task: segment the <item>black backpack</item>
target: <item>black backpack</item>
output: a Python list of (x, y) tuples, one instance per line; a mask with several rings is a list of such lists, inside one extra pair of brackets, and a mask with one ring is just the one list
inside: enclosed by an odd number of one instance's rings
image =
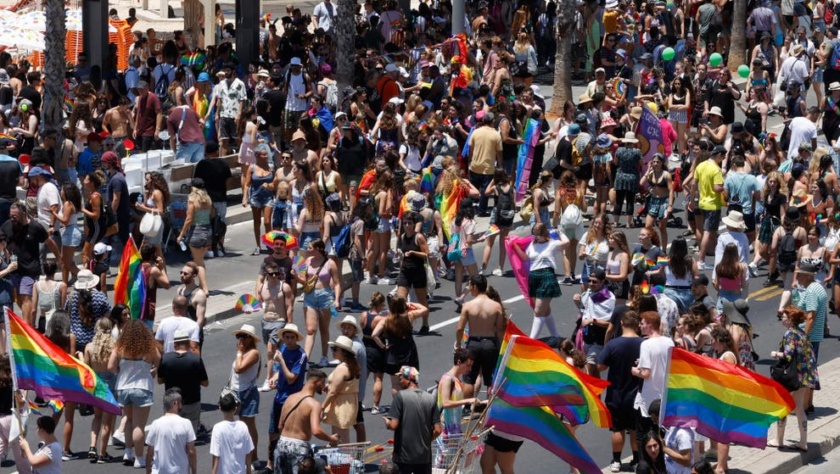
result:
[(496, 212), (495, 223), (501, 227), (512, 227), (515, 216), (515, 205), (513, 197), (513, 186), (511, 185), (508, 192), (503, 192), (499, 187), (496, 202)]
[(797, 249), (793, 230), (789, 231), (786, 230), (785, 233), (779, 242), (778, 257), (780, 263), (788, 265), (795, 263), (797, 255)]

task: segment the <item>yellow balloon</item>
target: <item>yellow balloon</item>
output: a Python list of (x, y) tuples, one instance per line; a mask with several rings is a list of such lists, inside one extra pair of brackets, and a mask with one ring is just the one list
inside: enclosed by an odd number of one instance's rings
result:
[(658, 114), (658, 105), (654, 102), (648, 102), (647, 105), (650, 110), (655, 114)]

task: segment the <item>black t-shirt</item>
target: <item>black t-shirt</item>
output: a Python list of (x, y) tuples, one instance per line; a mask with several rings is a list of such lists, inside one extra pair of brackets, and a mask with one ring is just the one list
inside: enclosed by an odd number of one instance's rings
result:
[(3, 386), (0, 386), (0, 416), (10, 416), (13, 412), (13, 388), (10, 379), (7, 385)]
[(565, 162), (570, 165), (572, 165), (572, 144), (570, 140), (566, 136), (566, 138), (559, 140), (556, 147), (555, 156), (558, 162)]
[[(735, 99), (726, 86), (726, 83), (720, 83), (719, 81), (715, 81), (709, 91), (709, 108), (716, 106), (720, 108), (723, 116), (723, 123), (730, 124), (734, 122), (735, 118)], [(737, 85), (733, 84), (733, 90), (740, 91)]]
[(630, 371), (635, 365), (640, 355), (640, 347), (643, 339), (639, 337), (619, 337), (608, 342), (598, 356), (598, 363), (609, 366), (608, 379), (610, 385), (607, 389), (605, 403), (608, 407), (632, 409), (636, 393), (641, 389), (642, 379), (633, 376)]
[(34, 87), (30, 86), (26, 86), (21, 89), (19, 93), (19, 97), (26, 99), (32, 102), (34, 112), (36, 116), (40, 117), (41, 106), (42, 102), (42, 96)]
[(219, 159), (213, 158), (207, 158), (198, 162), (194, 173), (194, 177), (203, 179), (208, 194), (213, 202), (225, 202), (227, 198), (227, 182), (231, 175), (230, 168), (227, 163)]
[[(633, 249), (630, 256), (632, 260), (636, 254), (644, 251), (646, 261), (651, 261), (656, 262), (657, 258), (664, 254), (659, 247), (654, 246), (646, 250), (642, 249), (642, 245), (638, 244)], [(635, 286), (641, 284), (645, 276), (645, 272), (649, 270), (648, 266), (645, 262), (641, 262), (633, 268), (633, 274), (631, 284)]]
[(18, 257), (18, 270), (16, 271), (19, 275), (26, 276), (37, 279), (40, 274), (41, 267), (40, 262), (39, 244), (45, 242), (48, 237), (47, 230), (35, 220), (30, 220), (26, 226), (21, 226), (16, 229), (11, 220), (7, 220), (0, 228), (0, 232), (4, 233), (8, 239), (10, 251)]
[(367, 160), (367, 153), (360, 138), (358, 142), (353, 143), (346, 138), (342, 137), (336, 150), (336, 154), (338, 165), (338, 171), (342, 176), (349, 175), (363, 175)]
[(0, 202), (14, 202), (16, 199), (16, 188), (19, 179), (22, 173), (22, 169), (20, 163), (16, 160), (6, 155), (0, 155)]
[(118, 217), (129, 218), (131, 213), (129, 192), (124, 173), (116, 172), (110, 179), (107, 185), (108, 204), (110, 205), (115, 194), (119, 194), (119, 204), (117, 209), (111, 211), (115, 211)]
[(268, 102), (270, 110), (269, 110), (267, 122), (270, 127), (278, 127), (282, 126), (282, 118), (281, 114), (284, 109), (285, 101), (285, 97), (279, 89), (271, 89), (263, 95), (263, 100)]
[(184, 404), (187, 405), (199, 402), (201, 401), (200, 390), (202, 381), (209, 380), (202, 359), (197, 354), (190, 352), (181, 353), (175, 352), (170, 352), (163, 355), (158, 371), (158, 377), (164, 380), (165, 390), (175, 387), (180, 388)]

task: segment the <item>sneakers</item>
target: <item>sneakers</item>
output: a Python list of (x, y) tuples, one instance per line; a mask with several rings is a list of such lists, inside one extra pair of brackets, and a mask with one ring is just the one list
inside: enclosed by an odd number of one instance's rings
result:
[(77, 456), (73, 453), (69, 451), (64, 451), (62, 454), (62, 461), (68, 461), (78, 459), (78, 456)]
[(418, 335), (427, 335), (430, 333), (430, 329), (429, 326), (425, 325), (423, 325), (418, 332)]
[(758, 275), (758, 268), (756, 264), (751, 262), (748, 266), (749, 273), (751, 277), (757, 277)]
[(377, 284), (379, 280), (377, 276), (371, 276), (363, 282), (371, 285), (375, 285)]
[(362, 312), (366, 310), (366, 309), (361, 303), (357, 302), (353, 302), (349, 307), (352, 312)]
[(96, 458), (96, 464), (102, 464), (111, 463), (115, 462), (117, 458), (114, 457), (106, 453), (105, 454)]
[(371, 414), (373, 415), (377, 415), (383, 412), (380, 407), (376, 406), (373, 406), (371, 410)]
[(92, 446), (89, 449), (87, 458), (94, 461), (97, 457), (97, 455), (96, 448)]
[(566, 286), (572, 286), (574, 283), (574, 281), (572, 277), (567, 275), (562, 281), (562, 284)]
[(263, 384), (258, 389), (259, 392), (267, 392), (271, 391), (272, 388), (270, 387), (269, 380), (270, 379), (266, 378)]
[(487, 272), (485, 268), (483, 268), (478, 271), (478, 275), (485, 276), (487, 275)]
[(146, 467), (146, 461), (145, 457), (136, 457), (133, 465), (135, 469), (142, 469)]
[(322, 356), (317, 365), (319, 367), (323, 368), (329, 366), (329, 360), (326, 356)]
[(616, 473), (620, 472), (621, 470), (621, 463), (617, 461), (612, 461), (614, 462), (611, 462), (609, 467), (611, 472)]
[(123, 464), (127, 466), (133, 465), (134, 461), (135, 461), (134, 452), (133, 448), (126, 448), (124, 452), (123, 460)]
[(211, 250), (209, 250), (205, 252), (205, 259), (209, 259), (214, 258), (215, 255), (213, 251)]
[(254, 256), (259, 256), (261, 251), (260, 252), (260, 247), (255, 247), (251, 255)]
[(222, 250), (216, 250), (215, 253), (215, 257), (223, 257), (225, 256), (225, 252)]
[(113, 433), (111, 440), (113, 446), (120, 446), (125, 444), (125, 435), (124, 431), (120, 431), (118, 430)]
[(389, 278), (380, 278), (382, 279), (378, 279), (378, 285), (389, 286), (394, 285), (395, 281)]
[(706, 270), (705, 262), (703, 261), (698, 261), (697, 264), (698, 271), (702, 271)]
[(499, 268), (492, 270), (492, 275), (498, 277), (500, 277), (504, 275), (503, 271)]

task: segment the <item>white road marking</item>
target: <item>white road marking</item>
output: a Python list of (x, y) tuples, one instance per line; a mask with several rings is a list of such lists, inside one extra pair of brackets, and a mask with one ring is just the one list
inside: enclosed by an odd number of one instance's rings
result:
[[(439, 323), (434, 325), (429, 328), (430, 331), (435, 331), (437, 330), (455, 323), (461, 318), (459, 317), (455, 317), (448, 320)], [(524, 295), (518, 295), (518, 296), (510, 298), (506, 300), (503, 300), (503, 304), (508, 304), (516, 302), (524, 299)]]

